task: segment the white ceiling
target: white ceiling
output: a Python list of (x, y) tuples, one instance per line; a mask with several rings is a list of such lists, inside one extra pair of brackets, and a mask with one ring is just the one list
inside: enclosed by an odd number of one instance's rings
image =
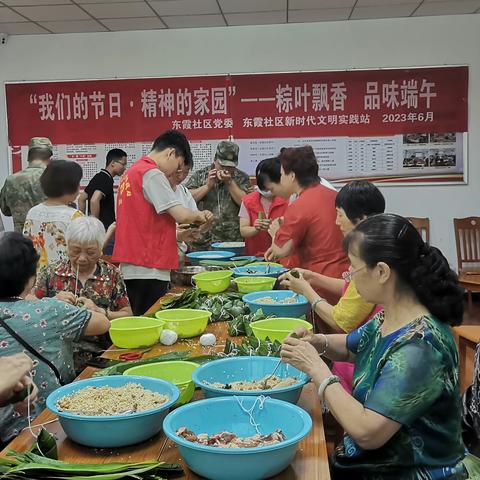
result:
[(129, 30), (150, 30), (172, 28), (183, 28), (275, 24), (385, 18), (465, 14), (480, 14), (480, 0), (263, 0), (0, 0), (0, 32), (12, 35), (59, 33), (72, 33)]

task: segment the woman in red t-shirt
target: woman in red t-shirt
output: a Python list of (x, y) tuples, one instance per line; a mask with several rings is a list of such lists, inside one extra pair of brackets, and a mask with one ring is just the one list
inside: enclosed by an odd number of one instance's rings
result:
[(278, 196), (273, 195), (268, 189), (266, 185), (270, 183), (280, 183), (281, 167), (278, 157), (263, 160), (257, 165), (256, 172), (256, 184), (255, 191), (243, 197), (239, 213), (240, 221), (240, 232), (245, 241), (246, 250), (246, 255), (263, 256), (272, 243), (272, 239), (268, 232), (272, 220), (283, 217), (288, 205), (288, 201)]
[[(342, 248), (342, 234), (335, 224), (336, 214), (335, 204), (336, 192), (322, 185), (318, 173), (318, 163), (311, 145), (298, 148), (288, 148), (282, 151), (279, 158), (281, 165), (281, 179), (278, 189), (272, 188), (272, 194), (280, 194), (285, 198), (294, 194), (299, 196), (287, 209), (284, 216), (284, 221), (276, 233), (272, 245), (265, 254), (266, 261), (273, 261), (291, 255), (297, 255), (299, 259), (299, 267), (339, 279), (349, 266), (348, 260)], [(317, 292), (331, 303), (337, 303), (339, 296), (326, 291)]]

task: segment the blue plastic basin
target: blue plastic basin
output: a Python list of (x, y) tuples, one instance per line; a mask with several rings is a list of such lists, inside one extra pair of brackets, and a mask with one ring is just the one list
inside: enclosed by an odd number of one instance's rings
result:
[(211, 248), (215, 250), (221, 250), (235, 252), (235, 255), (243, 255), (245, 250), (245, 242), (216, 242), (218, 243), (213, 243), (211, 244)]
[[(165, 419), (163, 428), (166, 435), (176, 443), (185, 462), (191, 470), (206, 478), (214, 480), (260, 480), (276, 475), (290, 465), (295, 455), (300, 441), (309, 434), (312, 427), (312, 421), (308, 413), (296, 405), (270, 398), (266, 398), (263, 408), (259, 408), (258, 397), (233, 397), (211, 398), (183, 406), (170, 413)], [(260, 432), (265, 435), (281, 428), (287, 440), (271, 446), (239, 449), (218, 448), (190, 442), (176, 435), (177, 428), (186, 427), (197, 434), (202, 433), (212, 434), (224, 431), (230, 431), (242, 437), (252, 436), (258, 433), (250, 423), (249, 418), (242, 410), (238, 402), (239, 400), (247, 410), (257, 401), (253, 414), (255, 420), (260, 426)]]
[(296, 303), (287, 304), (281, 303), (266, 303), (260, 302), (257, 300), (267, 297), (280, 301), (286, 298), (294, 296), (294, 292), (287, 290), (272, 290), (268, 291), (255, 292), (244, 295), (242, 299), (250, 308), (251, 312), (255, 312), (261, 308), (264, 314), (271, 314), (280, 317), (288, 317), (293, 318), (300, 317), (307, 314), (310, 309), (309, 303), (305, 297), (301, 295), (296, 296)]
[(186, 256), (189, 258), (192, 265), (199, 265), (200, 260), (228, 260), (236, 255), (233, 251), (217, 250), (212, 250), (208, 251), (201, 251), (188, 253)]
[(276, 357), (251, 356), (249, 357), (236, 357), (221, 359), (206, 363), (193, 372), (192, 377), (195, 384), (202, 389), (206, 398), (224, 396), (240, 395), (247, 396), (257, 396), (261, 394), (274, 398), (292, 403), (296, 403), (300, 396), (303, 386), (309, 381), (309, 377), (304, 373), (292, 366), (282, 363), (275, 373), (279, 378), (295, 377), (299, 380), (296, 384), (283, 388), (252, 391), (248, 391), (218, 388), (206, 385), (204, 381), (212, 382), (229, 383), (236, 381), (246, 381), (259, 380), (272, 373), (280, 359)]
[(246, 266), (233, 268), (234, 275), (238, 277), (239, 276), (257, 276), (277, 278), (282, 274), (288, 271), (288, 269), (283, 267), (272, 266), (264, 265), (248, 265)]
[[(144, 441), (161, 431), (163, 421), (170, 408), (178, 400), (180, 393), (178, 388), (171, 383), (160, 379), (136, 376), (110, 376), (108, 377), (100, 377), (77, 381), (59, 388), (49, 395), (46, 402), (48, 408), (59, 417), (60, 424), (68, 437), (75, 442), (91, 447), (104, 448), (121, 447), (135, 444)], [(169, 396), (169, 400), (157, 408), (143, 412), (113, 416), (94, 416), (80, 415), (59, 411), (56, 406), (57, 401), (64, 396), (69, 395), (90, 386), (102, 387), (103, 386), (120, 387), (128, 383), (138, 383), (146, 389)]]

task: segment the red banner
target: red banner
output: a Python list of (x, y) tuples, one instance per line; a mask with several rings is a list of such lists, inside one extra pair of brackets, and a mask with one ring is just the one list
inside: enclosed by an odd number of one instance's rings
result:
[(74, 144), (112, 142), (150, 142), (163, 131), (170, 128), (182, 129), (191, 140), (222, 139), (232, 135), (235, 139), (394, 135), (404, 133), (467, 132), (468, 67), (439, 67), (433, 68), (237, 75), (113, 80), (23, 83), (6, 84), (7, 109), (10, 145), (26, 145), (31, 136), (47, 136), (56, 144)]

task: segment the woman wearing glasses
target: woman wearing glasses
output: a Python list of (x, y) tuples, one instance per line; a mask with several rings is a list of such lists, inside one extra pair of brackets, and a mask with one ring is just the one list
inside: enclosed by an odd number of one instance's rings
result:
[[(439, 250), (426, 244), (408, 219), (392, 214), (382, 214), (363, 220), (346, 238), (344, 244), (347, 249), (358, 291), (370, 304), (383, 304), (384, 310), (363, 326), (349, 334), (315, 335), (302, 328), (295, 332), (299, 338), (288, 337), (284, 342), (281, 353), (283, 360), (310, 375), (318, 388), (319, 397), (346, 432), (333, 457), (334, 479), (379, 480), (429, 480), (478, 478), (473, 471), (467, 472), (471, 458), (464, 460), (465, 450), (461, 436), (461, 413), (458, 370), (458, 352), (449, 326), (461, 324), (463, 313), (463, 291), (459, 286), (456, 276)], [(320, 356), (336, 360), (355, 362), (355, 369), (352, 396), (345, 391)]]
[[(372, 318), (382, 308), (363, 299), (358, 293), (353, 278), (356, 274), (355, 270), (349, 269), (344, 275), (344, 280), (316, 273), (308, 270), (297, 269), (301, 275), (298, 279), (288, 273), (281, 277), (282, 284), (297, 293), (304, 295), (311, 304), (314, 312), (335, 331), (348, 333)], [(335, 199), (336, 215), (336, 223), (345, 236), (360, 222), (371, 215), (383, 213), (385, 208), (385, 200), (380, 190), (368, 181), (353, 181), (342, 188)], [(340, 377), (342, 384), (347, 391), (351, 392), (353, 373), (353, 364), (346, 362), (335, 362), (333, 366), (334, 373)], [(336, 305), (331, 304), (316, 292), (320, 289), (329, 291), (333, 294), (341, 297)]]

